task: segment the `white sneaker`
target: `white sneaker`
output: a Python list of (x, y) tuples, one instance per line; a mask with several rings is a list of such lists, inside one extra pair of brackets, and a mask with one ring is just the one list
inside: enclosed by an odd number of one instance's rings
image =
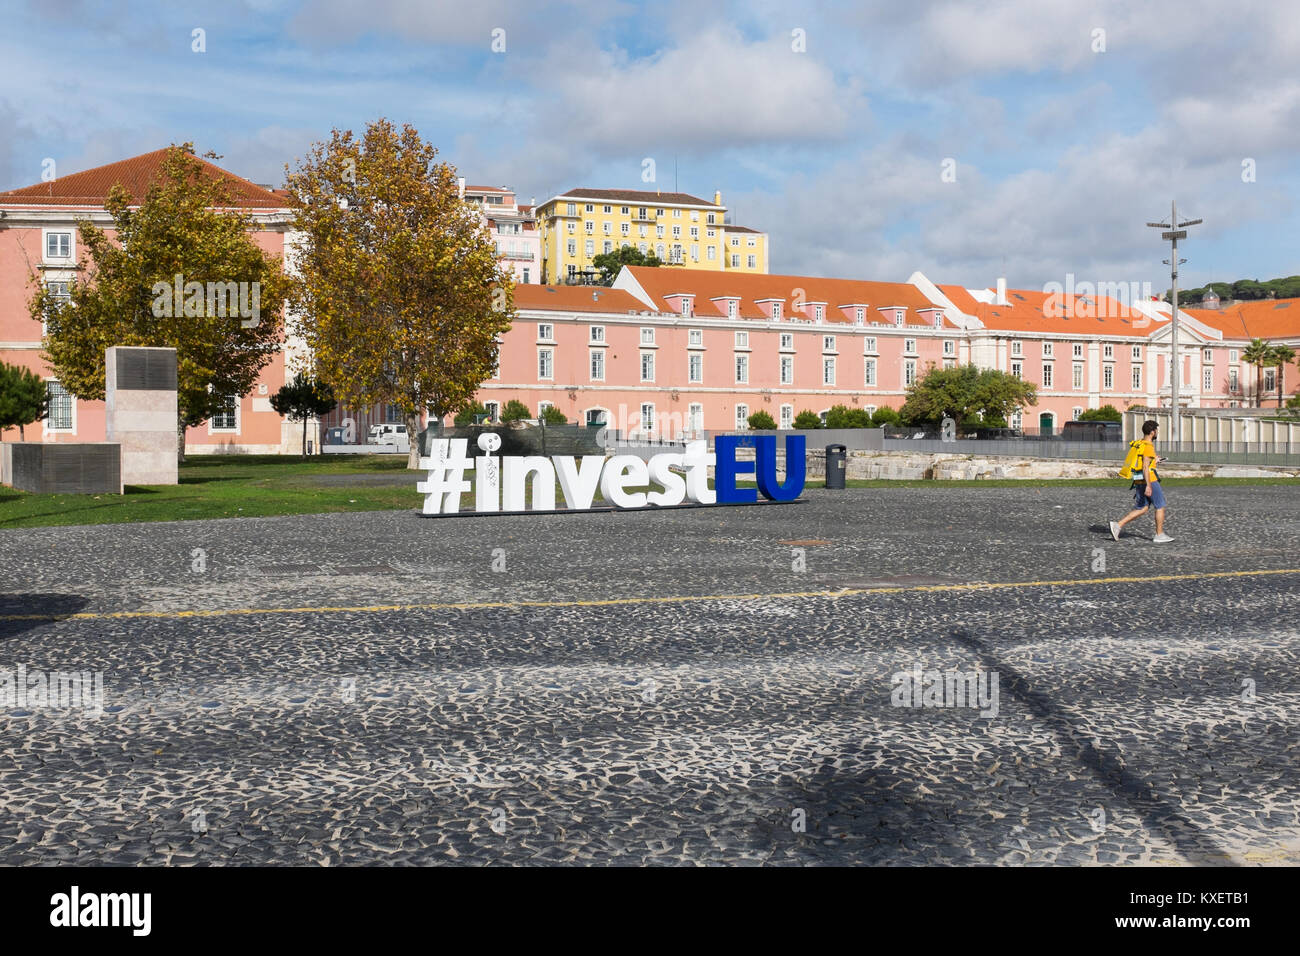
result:
[(1175, 539), (1166, 534), (1162, 533), (1155, 536), (1152, 538), (1153, 543), (1166, 543), (1171, 542)]
[(1116, 521), (1112, 521), (1108, 523), (1113, 540), (1118, 541), (1120, 536), (1120, 525)]

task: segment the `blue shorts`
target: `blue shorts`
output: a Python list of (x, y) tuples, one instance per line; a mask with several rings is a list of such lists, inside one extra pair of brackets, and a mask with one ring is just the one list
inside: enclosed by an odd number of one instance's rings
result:
[(1159, 509), (1166, 508), (1166, 503), (1160, 483), (1156, 481), (1149, 486), (1143, 483), (1134, 484), (1134, 493), (1135, 509), (1146, 509), (1149, 505)]

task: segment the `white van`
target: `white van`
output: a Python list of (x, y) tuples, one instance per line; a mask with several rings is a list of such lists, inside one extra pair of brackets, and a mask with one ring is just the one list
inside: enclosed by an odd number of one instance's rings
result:
[(367, 444), (376, 445), (395, 445), (398, 452), (409, 452), (409, 438), (405, 424), (386, 423), (371, 426), (367, 436)]

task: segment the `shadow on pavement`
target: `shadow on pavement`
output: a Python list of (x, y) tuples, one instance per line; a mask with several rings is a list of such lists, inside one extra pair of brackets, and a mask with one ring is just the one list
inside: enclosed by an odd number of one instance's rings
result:
[(80, 595), (53, 593), (31, 593), (27, 594), (0, 594), (0, 640), (12, 638), (29, 630), (82, 611), (89, 602)]

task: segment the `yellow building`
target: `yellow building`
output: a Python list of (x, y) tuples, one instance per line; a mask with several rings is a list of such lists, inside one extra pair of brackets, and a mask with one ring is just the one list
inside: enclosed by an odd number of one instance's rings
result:
[(726, 222), (726, 210), (717, 191), (711, 203), (688, 194), (606, 189), (575, 189), (552, 198), (536, 208), (542, 248), (542, 282), (551, 284), (579, 281), (585, 272), (589, 274), (596, 256), (627, 245), (658, 256), (666, 265), (695, 269), (767, 274), (768, 270), (768, 238), (765, 233)]

